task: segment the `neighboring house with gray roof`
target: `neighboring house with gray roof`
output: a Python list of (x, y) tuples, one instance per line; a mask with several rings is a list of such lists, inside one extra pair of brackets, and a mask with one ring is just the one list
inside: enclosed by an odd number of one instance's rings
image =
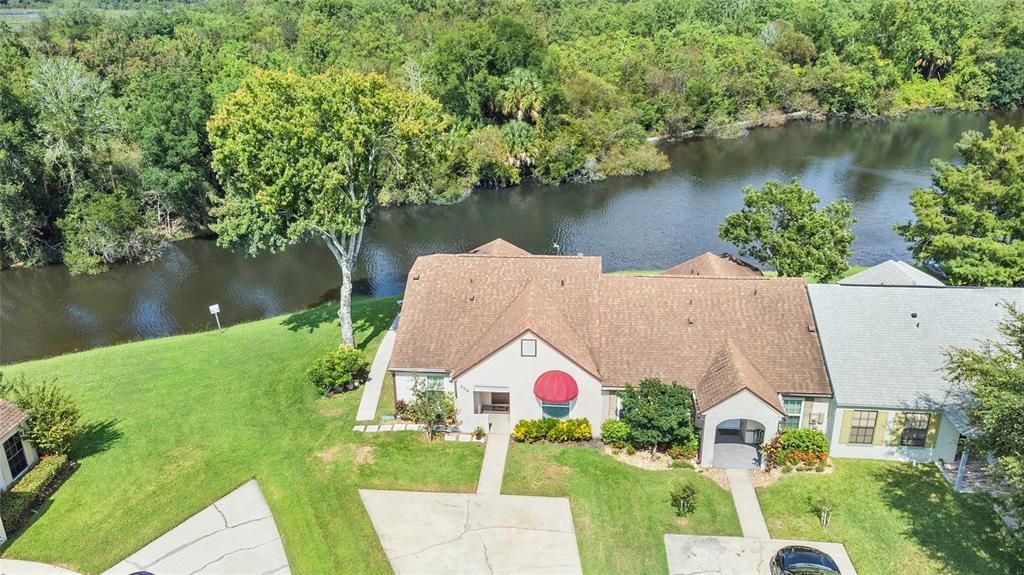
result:
[(0, 491), (5, 491), (29, 469), (38, 462), (38, 455), (32, 444), (23, 438), (22, 431), (28, 416), (14, 404), (0, 399), (0, 442), (3, 448), (3, 456), (0, 460)]
[(882, 263), (840, 280), (838, 283), (843, 285), (907, 286), (941, 287), (945, 285), (942, 281), (916, 268), (905, 262), (893, 260), (889, 260)]
[(876, 286), (815, 284), (807, 286), (834, 395), (829, 431), (832, 456), (926, 461), (955, 459), (959, 437), (971, 432), (965, 409), (969, 403), (965, 391), (952, 387), (944, 371), (946, 354), (952, 348), (977, 348), (982, 340), (1001, 339), (997, 326), (1005, 317), (1005, 301), (1024, 308), (1024, 289), (902, 286)]

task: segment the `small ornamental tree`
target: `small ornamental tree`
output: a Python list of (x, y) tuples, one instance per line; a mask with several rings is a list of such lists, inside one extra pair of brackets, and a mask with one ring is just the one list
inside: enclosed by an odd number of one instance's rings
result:
[(17, 379), (4, 380), (0, 373), (0, 396), (19, 407), (27, 416), (25, 439), (34, 444), (42, 455), (68, 454), (73, 441), (81, 431), (79, 408), (70, 395), (54, 382), (42, 382), (30, 383), (22, 376)]
[(813, 190), (806, 189), (795, 180), (786, 185), (771, 180), (761, 189), (749, 187), (744, 190), (743, 209), (739, 212), (728, 215), (718, 231), (720, 238), (737, 246), (740, 254), (776, 268), (780, 276), (795, 277), (810, 275), (824, 281), (839, 276), (848, 269), (847, 259), (852, 255), (851, 246), (854, 236), (849, 228), (855, 221), (851, 215), (852, 207), (849, 201), (842, 199), (819, 209), (820, 199)]
[(453, 394), (433, 388), (429, 383), (421, 379), (416, 379), (412, 387), (413, 400), (407, 404), (406, 412), (412, 420), (425, 426), (428, 436), (431, 440), (435, 438), (438, 428), (456, 423), (456, 406)]
[(666, 384), (656, 378), (642, 379), (637, 386), (627, 385), (625, 390), (620, 393), (622, 412), (621, 419), (628, 425), (631, 444), (639, 448), (649, 448), (653, 452), (660, 446), (686, 442), (695, 434), (694, 423), (694, 408), (691, 391), (687, 388), (674, 384)]
[(369, 374), (369, 365), (363, 357), (361, 352), (349, 346), (342, 344), (336, 349), (317, 360), (307, 372), (308, 379), (321, 393), (328, 395), (337, 391), (348, 391), (362, 385), (366, 380)]

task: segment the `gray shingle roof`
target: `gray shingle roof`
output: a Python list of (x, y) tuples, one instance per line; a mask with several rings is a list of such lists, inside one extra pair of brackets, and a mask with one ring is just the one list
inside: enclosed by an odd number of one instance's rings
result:
[(940, 287), (945, 285), (942, 281), (902, 261), (889, 260), (843, 279), (837, 283), (845, 285), (926, 286)]
[(1024, 309), (1024, 288), (954, 288), (858, 286), (814, 284), (808, 288), (828, 371), (832, 382), (835, 399), (840, 406), (864, 406), (911, 409), (944, 409), (962, 432), (968, 429), (962, 410), (964, 402), (962, 390), (952, 389), (944, 374), (945, 352), (952, 347), (976, 348), (982, 340), (1001, 338), (997, 328), (1006, 315), (1002, 302), (1009, 301)]

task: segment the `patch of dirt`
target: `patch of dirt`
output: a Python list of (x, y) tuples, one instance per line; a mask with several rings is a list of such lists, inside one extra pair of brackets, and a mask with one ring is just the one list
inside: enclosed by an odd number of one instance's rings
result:
[(794, 470), (788, 473), (783, 473), (781, 469), (777, 468), (767, 472), (756, 470), (751, 472), (751, 479), (755, 488), (766, 487), (771, 485), (786, 475), (795, 475), (799, 474), (808, 475), (828, 475), (834, 472), (834, 466), (828, 464), (823, 471), (818, 472), (813, 469), (807, 470)]
[(357, 465), (371, 465), (375, 463), (375, 459), (374, 455), (375, 447), (371, 446), (360, 446), (355, 450), (354, 460)]
[(322, 462), (326, 463), (330, 463), (334, 461), (339, 455), (342, 449), (342, 446), (334, 446), (319, 452), (315, 454)]
[(675, 519), (675, 524), (679, 527), (685, 527), (689, 522), (689, 517), (683, 516), (677, 516)]
[[(697, 467), (696, 472), (710, 479), (727, 491), (729, 490), (729, 486), (725, 470), (716, 468), (707, 468)], [(755, 482), (754, 481), (756, 487), (756, 480)]]
[(616, 449), (606, 445), (601, 450), (606, 454), (622, 462), (642, 469), (651, 470), (668, 470), (673, 460), (667, 455), (663, 453), (654, 453), (653, 458), (651, 452), (647, 451), (638, 451), (632, 454), (627, 453), (625, 449)]
[(545, 462), (542, 467), (544, 475), (548, 478), (558, 480), (562, 479), (569, 473), (570, 469), (563, 465), (550, 462)]

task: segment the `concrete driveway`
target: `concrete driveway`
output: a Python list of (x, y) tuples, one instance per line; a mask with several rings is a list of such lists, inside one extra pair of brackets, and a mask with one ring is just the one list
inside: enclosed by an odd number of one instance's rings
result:
[(582, 575), (582, 569), (568, 500), (564, 498), (361, 490), (360, 494), (382, 545), (396, 575), (508, 575), (517, 574)]
[(107, 571), (103, 575), (125, 575), (142, 570), (153, 572), (157, 575), (185, 574), (194, 575), (288, 575), (290, 570), (281, 539), (269, 507), (256, 481), (249, 481), (197, 514), (193, 516)]
[(802, 545), (819, 549), (832, 557), (840, 568), (841, 575), (857, 575), (843, 544), (773, 539), (730, 537), (664, 535), (670, 575), (770, 575), (769, 563), (776, 552), (783, 547), (794, 545)]

